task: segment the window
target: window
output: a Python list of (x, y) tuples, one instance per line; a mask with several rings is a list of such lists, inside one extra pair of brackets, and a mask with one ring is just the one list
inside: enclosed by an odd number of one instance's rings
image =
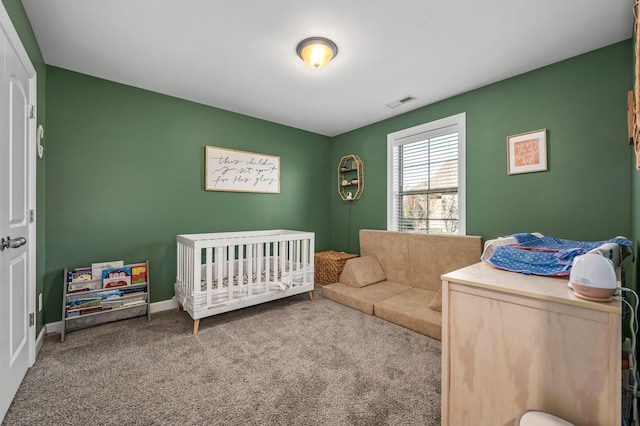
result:
[(415, 231), (433, 233), (466, 234), (465, 214), (465, 112), (453, 116), (389, 134), (387, 138), (388, 172), (387, 229), (395, 231)]

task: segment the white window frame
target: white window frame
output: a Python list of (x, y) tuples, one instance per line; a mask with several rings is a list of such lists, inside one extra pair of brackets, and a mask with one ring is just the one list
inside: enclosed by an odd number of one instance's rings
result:
[(397, 231), (397, 222), (394, 218), (394, 201), (397, 194), (394, 184), (393, 168), (393, 151), (395, 147), (427, 138), (431, 138), (453, 132), (458, 132), (458, 235), (466, 235), (466, 117), (465, 112), (391, 133), (387, 135), (387, 231)]

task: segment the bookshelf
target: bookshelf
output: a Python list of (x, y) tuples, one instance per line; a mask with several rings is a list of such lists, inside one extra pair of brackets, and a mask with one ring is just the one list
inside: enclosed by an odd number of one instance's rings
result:
[(360, 198), (364, 189), (364, 169), (363, 164), (359, 156), (352, 154), (341, 157), (338, 167), (338, 192), (342, 200), (347, 201), (354, 201)]
[(138, 263), (126, 264), (122, 262), (114, 265), (109, 263), (95, 264), (91, 267), (64, 269), (64, 284), (63, 289), (61, 342), (65, 342), (66, 332), (114, 321), (146, 315), (150, 322), (150, 278), (148, 261)]

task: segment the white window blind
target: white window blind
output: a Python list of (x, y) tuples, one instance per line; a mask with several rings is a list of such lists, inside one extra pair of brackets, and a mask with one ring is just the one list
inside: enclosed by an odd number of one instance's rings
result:
[(413, 231), (433, 233), (465, 234), (464, 211), (464, 113), (388, 135), (388, 229), (398, 231)]

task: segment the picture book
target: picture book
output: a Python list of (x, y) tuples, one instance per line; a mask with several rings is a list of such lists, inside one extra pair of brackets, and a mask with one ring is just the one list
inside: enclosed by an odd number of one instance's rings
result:
[(102, 288), (102, 280), (90, 280), (88, 281), (69, 282), (67, 285), (69, 293), (77, 292), (81, 292), (95, 290)]
[(76, 283), (74, 282), (90, 281), (92, 278), (92, 270), (89, 266), (84, 268), (78, 268), (71, 270), (67, 272), (67, 282), (71, 282)]
[(116, 289), (112, 290), (108, 290), (97, 292), (96, 291), (95, 296), (101, 298), (102, 301), (110, 300), (114, 299), (118, 299), (122, 297), (122, 292)]
[(139, 264), (131, 266), (131, 284), (139, 284), (147, 282), (147, 264)]
[(138, 287), (136, 288), (125, 288), (120, 290), (121, 296), (127, 296), (131, 294), (144, 293), (144, 289), (143, 291), (142, 289)]
[(114, 261), (97, 263), (93, 263), (91, 268), (92, 270), (92, 279), (103, 279), (102, 271), (105, 269), (109, 269), (116, 268), (124, 266), (124, 261), (120, 260), (121, 261)]
[(71, 300), (67, 302), (67, 309), (84, 309), (92, 307), (100, 306), (101, 300), (100, 298), (88, 298), (84, 299)]
[(102, 278), (103, 288), (110, 288), (131, 285), (131, 267), (115, 267), (117, 268), (103, 269), (102, 272)]

